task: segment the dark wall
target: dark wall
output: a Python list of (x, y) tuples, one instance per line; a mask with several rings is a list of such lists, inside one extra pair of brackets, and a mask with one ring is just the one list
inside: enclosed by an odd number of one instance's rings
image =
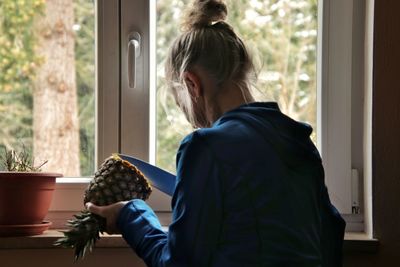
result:
[(373, 210), (374, 236), (380, 241), (379, 250), (376, 254), (356, 253), (345, 252), (345, 266), (400, 266), (400, 0), (375, 0), (374, 31), (374, 57), (373, 80), (373, 164)]

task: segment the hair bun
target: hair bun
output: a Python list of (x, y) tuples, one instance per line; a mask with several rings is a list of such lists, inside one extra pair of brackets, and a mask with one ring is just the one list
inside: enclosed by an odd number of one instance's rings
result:
[(184, 17), (182, 24), (182, 29), (185, 31), (189, 31), (193, 29), (197, 29), (209, 26), (216, 22), (225, 20), (227, 15), (227, 8), (225, 3), (221, 0), (195, 0), (188, 9)]

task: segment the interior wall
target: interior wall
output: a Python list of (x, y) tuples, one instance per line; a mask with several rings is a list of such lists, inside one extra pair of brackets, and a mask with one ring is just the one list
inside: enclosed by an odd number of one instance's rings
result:
[(73, 258), (73, 250), (71, 249), (53, 248), (55, 249), (15, 249), (5, 250), (7, 249), (0, 250), (0, 266), (5, 267), (85, 267), (145, 267), (144, 262), (134, 254), (130, 248), (95, 248), (92, 253), (88, 253), (83, 260), (74, 263)]
[(376, 254), (354, 253), (345, 253), (345, 266), (400, 266), (400, 147), (400, 65), (400, 0), (375, 0), (374, 31), (373, 98), (373, 133), (372, 137), (373, 165), (373, 212), (374, 236), (380, 241), (379, 250)]

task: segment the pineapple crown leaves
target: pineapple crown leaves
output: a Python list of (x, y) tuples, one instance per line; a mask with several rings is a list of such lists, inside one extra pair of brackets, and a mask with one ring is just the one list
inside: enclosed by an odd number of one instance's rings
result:
[(100, 239), (100, 233), (104, 233), (106, 226), (106, 220), (98, 215), (93, 214), (86, 210), (82, 210), (79, 214), (74, 215), (75, 219), (69, 220), (67, 224), (70, 229), (66, 231), (62, 231), (64, 235), (64, 237), (57, 240), (54, 244), (56, 246), (60, 246), (66, 248), (75, 248), (74, 257), (75, 262), (80, 259), (83, 259), (87, 251), (91, 252), (96, 242), (96, 241)]
[(19, 152), (12, 149), (8, 150), (5, 146), (2, 154), (0, 154), (0, 168), (6, 171), (25, 172), (40, 172), (42, 167), (48, 162), (46, 161), (41, 164), (37, 166), (34, 166), (34, 159), (31, 152), (27, 150), (27, 149), (22, 143), (22, 148)]

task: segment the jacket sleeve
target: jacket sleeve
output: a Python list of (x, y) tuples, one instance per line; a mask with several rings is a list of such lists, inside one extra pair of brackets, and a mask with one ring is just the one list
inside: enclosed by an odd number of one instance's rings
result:
[(322, 249), (321, 247), (323, 267), (338, 267), (342, 266), (342, 257), (343, 243), (346, 223), (336, 208), (332, 205), (328, 194), (327, 187), (324, 185), (322, 189), (322, 203), (321, 218), (322, 230), (321, 241)]
[(172, 222), (167, 233), (164, 233), (156, 216), (149, 206), (140, 200), (132, 200), (121, 210), (117, 224), (122, 233), (124, 238), (148, 266), (204, 266), (211, 262), (219, 235), (221, 225), (222, 211), (221, 194), (217, 165), (210, 150), (202, 139), (195, 133), (185, 138), (178, 151), (177, 158), (177, 178), (175, 191), (172, 200)]

